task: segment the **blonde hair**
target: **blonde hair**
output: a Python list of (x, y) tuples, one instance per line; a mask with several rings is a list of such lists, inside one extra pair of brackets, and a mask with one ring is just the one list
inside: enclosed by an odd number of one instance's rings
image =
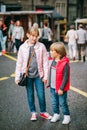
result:
[(57, 42), (53, 43), (50, 47), (50, 50), (55, 50), (60, 56), (60, 58), (62, 58), (67, 55), (66, 49), (63, 42)]
[(34, 28), (38, 29), (38, 25), (39, 24), (35, 23), (33, 25)]
[(30, 35), (35, 35), (39, 36), (39, 32), (37, 28), (31, 27), (29, 31), (30, 33)]

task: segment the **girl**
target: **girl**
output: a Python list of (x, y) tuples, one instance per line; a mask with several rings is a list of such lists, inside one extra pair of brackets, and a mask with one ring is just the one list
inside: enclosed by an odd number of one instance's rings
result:
[(45, 47), (42, 43), (38, 42), (38, 36), (39, 34), (38, 29), (36, 29), (32, 27), (29, 32), (29, 36), (28, 38), (24, 43), (24, 44), (20, 46), (18, 53), (17, 63), (16, 66), (16, 70), (15, 75), (16, 73), (15, 80), (16, 84), (18, 84), (20, 77), (20, 73), (22, 73), (26, 72), (27, 62), (29, 58), (30, 58), (33, 51), (34, 51), (34, 55), (31, 62), (28, 72), (27, 83), (26, 88), (28, 101), (31, 114), (31, 116), (30, 120), (34, 121), (37, 120), (36, 109), (34, 95), (34, 86), (36, 90), (39, 103), (40, 111), (40, 116), (47, 119), (50, 119), (51, 117), (46, 111), (46, 106), (45, 95), (44, 84), (46, 84), (48, 76), (48, 65), (47, 52)]
[(67, 91), (69, 90), (70, 86), (70, 71), (69, 60), (66, 56), (66, 50), (63, 43), (61, 42), (57, 42), (59, 43), (53, 43), (50, 48), (50, 54), (52, 58), (51, 62), (50, 73), (51, 77), (50, 75), (50, 90), (52, 105), (52, 107), (54, 114), (51, 120), (51, 122), (55, 122), (59, 120), (60, 118), (59, 105), (61, 109), (63, 114), (64, 114), (64, 119), (62, 123), (63, 124), (68, 124), (70, 121), (70, 114), (67, 102)]

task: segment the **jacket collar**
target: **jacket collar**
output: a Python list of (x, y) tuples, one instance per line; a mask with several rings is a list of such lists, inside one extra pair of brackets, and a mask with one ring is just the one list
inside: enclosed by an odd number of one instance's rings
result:
[[(24, 43), (26, 48), (29, 48), (30, 46), (28, 42), (28, 41), (27, 39)], [(39, 44), (41, 44), (37, 41), (34, 47), (35, 49), (39, 48)]]

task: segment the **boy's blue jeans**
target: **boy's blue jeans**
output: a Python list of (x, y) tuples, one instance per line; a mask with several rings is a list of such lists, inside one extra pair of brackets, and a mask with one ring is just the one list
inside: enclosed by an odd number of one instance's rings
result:
[(31, 112), (36, 112), (35, 102), (35, 98), (34, 91), (36, 88), (36, 91), (39, 103), (40, 111), (41, 112), (46, 112), (46, 108), (45, 95), (44, 83), (42, 82), (42, 78), (41, 80), (38, 76), (37, 78), (27, 78), (27, 87), (26, 85), (27, 94), (28, 102), (30, 109)]
[(59, 114), (60, 113), (59, 108), (60, 107), (62, 111), (63, 114), (66, 115), (70, 115), (70, 114), (67, 102), (67, 92), (64, 92), (63, 95), (58, 95), (55, 91), (55, 89), (51, 88), (50, 87), (50, 91), (52, 106), (53, 112)]

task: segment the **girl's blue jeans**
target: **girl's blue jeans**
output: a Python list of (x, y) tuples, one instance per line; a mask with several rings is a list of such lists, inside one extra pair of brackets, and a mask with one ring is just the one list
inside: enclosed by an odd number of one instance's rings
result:
[(44, 83), (43, 83), (41, 78), (37, 77), (38, 78), (27, 78), (27, 87), (26, 85), (27, 95), (29, 107), (31, 112), (36, 112), (35, 101), (35, 93), (34, 92), (36, 88), (36, 91), (39, 103), (40, 111), (41, 112), (46, 112), (46, 108), (45, 95)]
[(67, 92), (64, 92), (63, 95), (58, 95), (58, 93), (56, 93), (54, 88), (50, 88), (50, 93), (52, 105), (53, 112), (59, 114), (60, 112), (59, 108), (60, 109), (61, 108), (63, 114), (66, 115), (70, 115), (70, 114), (67, 102)]

